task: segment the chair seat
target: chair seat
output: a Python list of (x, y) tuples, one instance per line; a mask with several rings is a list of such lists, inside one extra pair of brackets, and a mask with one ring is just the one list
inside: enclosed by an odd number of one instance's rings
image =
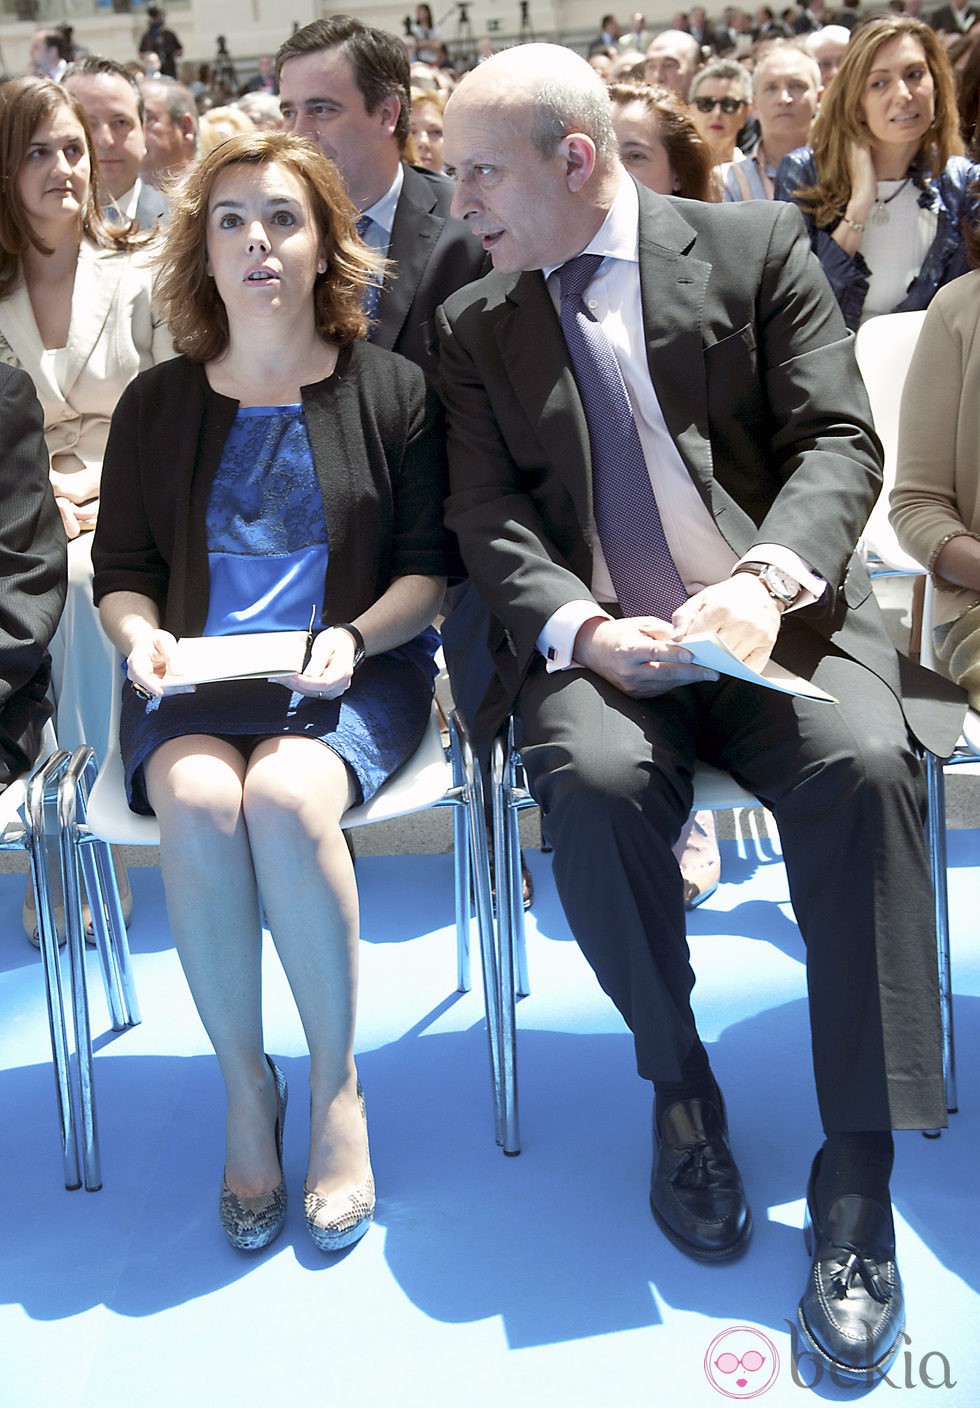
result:
[(445, 753), (437, 713), (434, 707), (430, 714), (424, 738), (410, 761), (387, 781), (369, 801), (347, 812), (341, 822), (342, 829), (347, 830), (364, 824), (390, 820), (433, 807), (441, 802), (452, 785), (452, 770)]
[(693, 810), (724, 810), (741, 807), (755, 807), (759, 805), (757, 798), (738, 784), (730, 774), (700, 761), (695, 774)]
[(26, 777), (20, 776), (12, 781), (0, 795), (0, 848), (23, 848), (26, 831), (26, 824), (22, 811), (27, 795)]
[(964, 747), (980, 759), (980, 713), (972, 709), (967, 712), (963, 727), (961, 743)]

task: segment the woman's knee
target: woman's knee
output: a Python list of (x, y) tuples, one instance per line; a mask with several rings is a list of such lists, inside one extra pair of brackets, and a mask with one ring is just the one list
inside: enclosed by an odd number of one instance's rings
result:
[(336, 754), (322, 745), (304, 740), (287, 740), (306, 745), (305, 749), (276, 747), (256, 754), (247, 770), (243, 791), (243, 806), (247, 822), (265, 827), (286, 826), (311, 835), (320, 834), (325, 825), (339, 826), (340, 819), (353, 801), (350, 775), (346, 765)]
[(224, 833), (230, 832), (239, 822), (242, 810), (242, 781), (235, 768), (220, 758), (195, 754), (168, 757), (163, 749), (157, 749), (144, 766), (148, 796), (162, 828), (190, 833), (211, 829)]

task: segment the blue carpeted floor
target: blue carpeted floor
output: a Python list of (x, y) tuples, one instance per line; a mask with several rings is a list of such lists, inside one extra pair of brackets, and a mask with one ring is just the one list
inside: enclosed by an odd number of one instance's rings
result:
[[(325, 1259), (312, 1248), (302, 1218), (305, 1065), (301, 1029), (270, 945), (266, 960), (267, 1041), (293, 1086), (286, 1132), (286, 1175), (292, 1201), (284, 1236), (256, 1259), (227, 1248), (215, 1218), (222, 1159), (223, 1103), (218, 1073), (170, 946), (158, 871), (133, 871), (136, 906), (131, 934), (144, 1023), (127, 1034), (99, 1036), (96, 1069), (105, 1189), (97, 1194), (63, 1191), (39, 961), (20, 934), (21, 876), (0, 876), (0, 1393), (1, 1408), (222, 1408), (314, 1403), (339, 1408), (481, 1408), (503, 1404), (588, 1408), (708, 1405), (755, 1396), (769, 1406), (802, 1403), (814, 1369), (805, 1359), (794, 1369), (789, 1328), (807, 1269), (800, 1228), (807, 1167), (820, 1136), (811, 1080), (801, 949), (779, 861), (761, 864), (724, 842), (725, 884), (690, 921), (700, 1023), (729, 1102), (733, 1138), (756, 1217), (750, 1252), (733, 1266), (699, 1267), (659, 1235), (647, 1209), (650, 1099), (633, 1068), (631, 1041), (569, 938), (544, 855), (530, 854), (539, 894), (527, 936), (533, 993), (518, 1008), (523, 1155), (506, 1160), (494, 1145), (481, 995), (456, 995), (449, 856), (367, 858), (359, 862), (363, 927), (359, 1069), (366, 1091), (379, 1199), (376, 1225), (350, 1254)], [(910, 1343), (876, 1396), (882, 1401), (980, 1404), (978, 1169), (980, 1162), (980, 831), (949, 835), (961, 1112), (938, 1142), (901, 1134), (894, 1183)], [(780, 1358), (747, 1377), (708, 1380), (705, 1355), (718, 1335), (739, 1351), (771, 1344)], [(108, 1027), (93, 958), (91, 971), (95, 1031)], [(835, 1402), (861, 1397), (824, 1379), (812, 1391)]]

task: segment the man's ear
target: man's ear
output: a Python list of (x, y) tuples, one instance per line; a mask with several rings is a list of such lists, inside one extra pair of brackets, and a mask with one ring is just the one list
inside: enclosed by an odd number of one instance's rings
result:
[(559, 153), (565, 162), (566, 176), (569, 190), (575, 193), (582, 189), (595, 170), (596, 162), (596, 149), (593, 140), (585, 133), (572, 133), (565, 137), (559, 145)]
[(390, 94), (381, 100), (376, 110), (376, 114), (382, 126), (389, 136), (394, 134), (401, 111), (401, 102), (396, 94)]

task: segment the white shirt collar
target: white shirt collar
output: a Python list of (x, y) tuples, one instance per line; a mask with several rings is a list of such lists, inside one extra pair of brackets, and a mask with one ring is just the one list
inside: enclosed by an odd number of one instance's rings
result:
[(397, 205), (404, 181), (404, 164), (399, 162), (395, 177), (387, 192), (375, 203), (360, 213), (368, 217), (385, 233), (390, 241)]
[[(592, 253), (638, 264), (638, 233), (639, 199), (635, 184), (625, 169), (621, 169), (618, 191), (604, 221), (593, 238), (580, 253)], [(561, 266), (556, 264), (541, 269), (546, 281), (554, 271)]]
[(124, 221), (134, 220), (142, 186), (141, 179), (137, 178), (133, 186), (119, 197), (111, 199), (105, 203), (112, 205), (119, 213)]

